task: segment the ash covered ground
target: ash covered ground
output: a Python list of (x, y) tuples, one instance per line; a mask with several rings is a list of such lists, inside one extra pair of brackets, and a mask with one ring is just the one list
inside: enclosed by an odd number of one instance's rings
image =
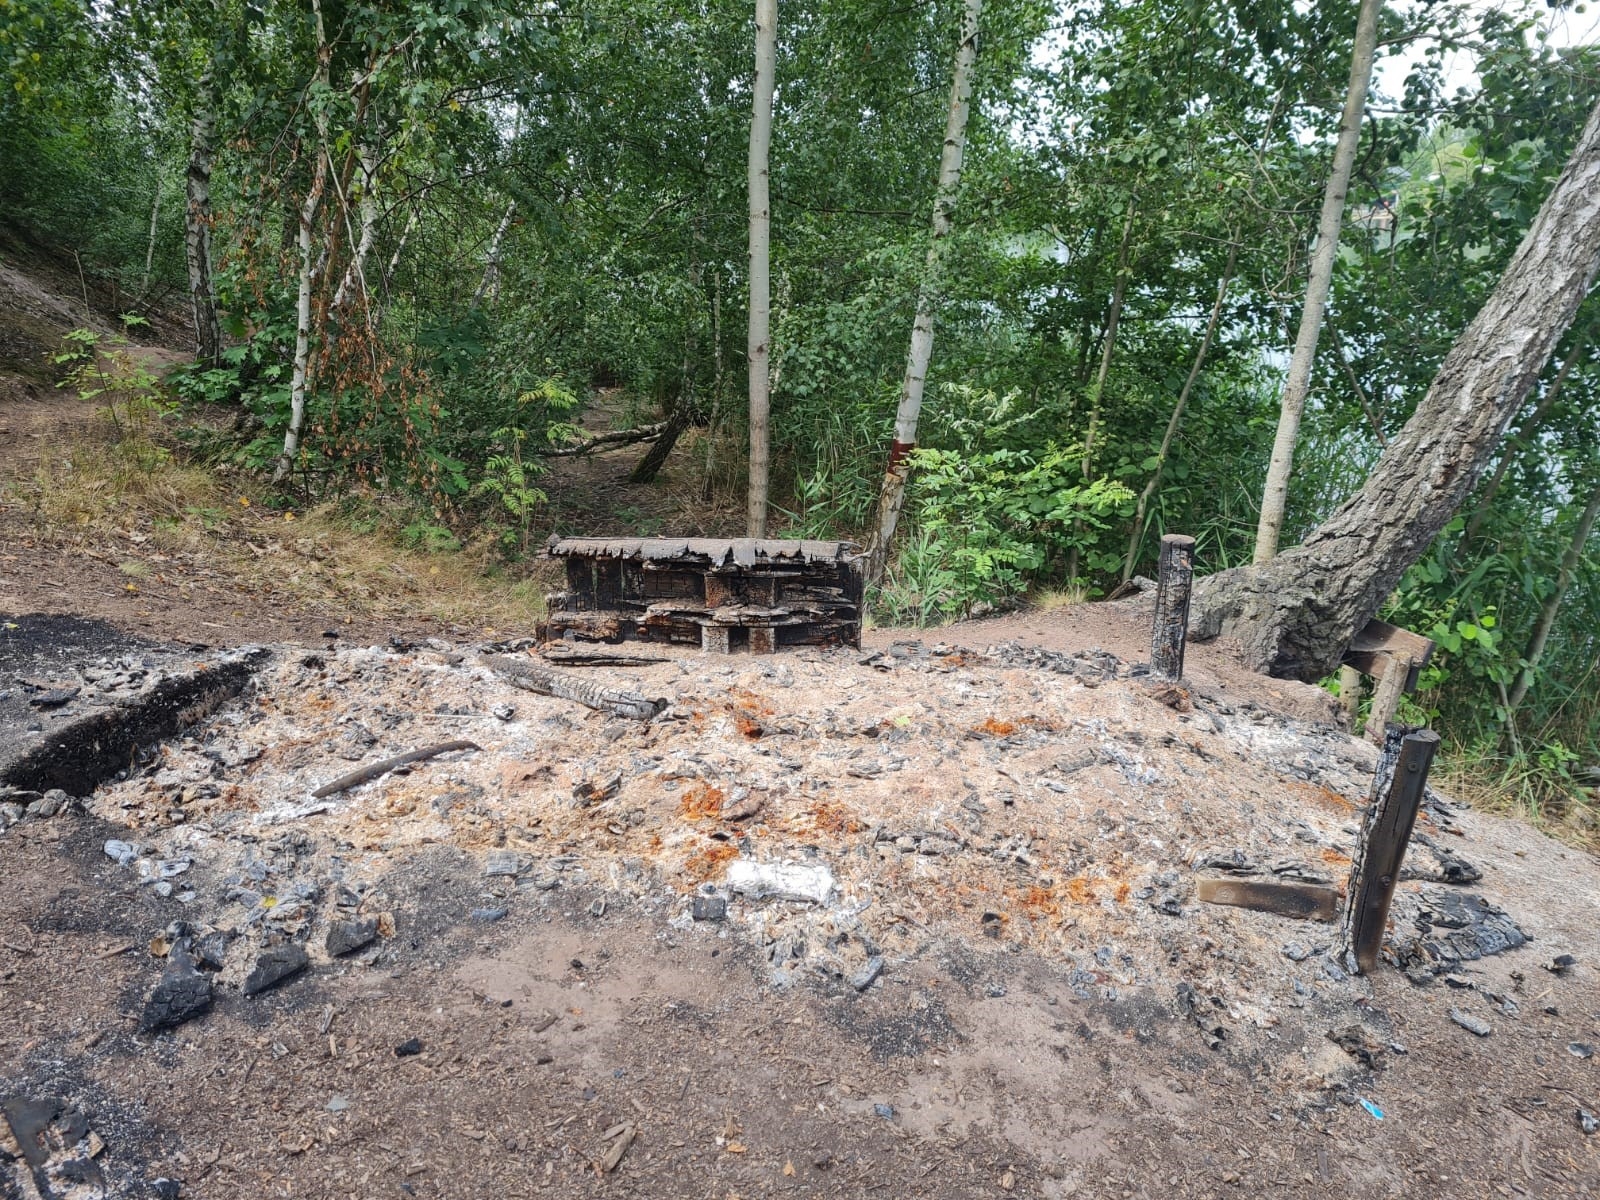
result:
[[(686, 651), (645, 666), (556, 668), (669, 702), (655, 721), (635, 722), (513, 687), (469, 642), (273, 648), (247, 687), (85, 798), (14, 793), (0, 849), (11, 860), (6, 995), (47, 1007), (14, 1030), (2, 1093), (60, 1111), (11, 1114), (17, 1195), (157, 1195), (159, 1178), (191, 1195), (278, 1194), (577, 1194), (1208, 1195), (1251, 1184), (1284, 1195), (1593, 1194), (1597, 1144), (1582, 1116), (1596, 1111), (1598, 870), (1591, 858), (1431, 793), (1413, 841), (1380, 972), (1350, 979), (1333, 959), (1337, 927), (1197, 903), (1199, 877), (1344, 883), (1377, 754), (1339, 728), (1323, 697), (1203, 666), (1174, 688), (1109, 650), (986, 640), (974, 625), (962, 645), (880, 636), (865, 649), (721, 657)], [(179, 668), (99, 657), (11, 687), (81, 688), (52, 722)], [(312, 792), (362, 765), (456, 739), (473, 744), (322, 798)], [(31, 1119), (49, 1153), (29, 1160), (18, 1127)], [(204, 1102), (213, 1093), (236, 1107), (229, 1129)], [(282, 1090), (256, 1103), (244, 1093), (283, 1074)]]

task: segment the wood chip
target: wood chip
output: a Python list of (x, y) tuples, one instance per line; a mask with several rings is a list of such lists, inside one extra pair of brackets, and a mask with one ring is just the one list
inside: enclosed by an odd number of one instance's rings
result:
[(637, 1135), (637, 1130), (635, 1126), (628, 1124), (621, 1127), (621, 1131), (601, 1161), (601, 1169), (603, 1173), (609, 1173), (615, 1170)]

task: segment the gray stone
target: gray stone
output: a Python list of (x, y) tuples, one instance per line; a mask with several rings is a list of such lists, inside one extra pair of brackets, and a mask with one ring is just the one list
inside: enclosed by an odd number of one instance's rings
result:
[(338, 957), (351, 953), (368, 945), (378, 936), (378, 919), (373, 917), (335, 921), (331, 924), (325, 940), (325, 947), (330, 956)]
[(57, 815), (70, 802), (70, 798), (65, 791), (58, 789), (51, 789), (46, 791), (40, 801), (31, 806), (29, 813), (46, 819)]
[(1459, 1026), (1479, 1037), (1489, 1037), (1493, 1031), (1489, 1023), (1453, 1007), (1449, 1012), (1450, 1019)]
[(884, 968), (884, 958), (880, 955), (874, 955), (857, 971), (849, 977), (849, 983), (857, 992), (865, 992), (877, 979)]
[(304, 970), (308, 965), (308, 957), (303, 947), (294, 943), (286, 943), (267, 948), (259, 955), (255, 966), (246, 979), (243, 988), (245, 996), (253, 996), (278, 984)]
[(508, 915), (508, 910), (503, 907), (484, 907), (473, 909), (470, 914), (470, 919), (483, 923), (495, 923)]
[(727, 899), (718, 895), (696, 895), (692, 898), (691, 907), (692, 920), (718, 922), (724, 920), (727, 914)]
[(119, 865), (125, 867), (131, 865), (138, 857), (142, 848), (137, 844), (114, 839), (105, 841), (104, 848), (104, 853)]
[(486, 857), (484, 872), (485, 877), (516, 877), (523, 869), (522, 858), (516, 851), (503, 850), (491, 850)]

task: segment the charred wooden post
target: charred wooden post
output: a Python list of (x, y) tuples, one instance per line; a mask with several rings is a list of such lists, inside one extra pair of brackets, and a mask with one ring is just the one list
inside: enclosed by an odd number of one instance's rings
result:
[(1440, 738), (1433, 732), (1389, 724), (1353, 860), (1344, 915), (1340, 958), (1347, 971), (1358, 975), (1375, 968), (1383, 940), (1389, 909), (1424, 791), (1429, 769)]
[(762, 655), (793, 645), (860, 645), (863, 585), (860, 553), (851, 543), (765, 539), (635, 539), (553, 538), (546, 552), (567, 562), (567, 590), (548, 597), (550, 613), (540, 632), (545, 637), (613, 641), (630, 639), (698, 645), (712, 654), (743, 650)]
[(1161, 538), (1156, 606), (1152, 636), (1152, 666), (1158, 675), (1174, 681), (1182, 678), (1192, 587), (1193, 557), (1195, 538), (1169, 533)]

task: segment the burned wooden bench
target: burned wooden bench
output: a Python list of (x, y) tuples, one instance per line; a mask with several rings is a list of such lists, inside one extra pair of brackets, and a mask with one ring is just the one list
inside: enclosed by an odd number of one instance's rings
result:
[(567, 589), (547, 597), (549, 615), (541, 630), (542, 637), (614, 642), (628, 640), (698, 644), (708, 651), (770, 653), (782, 645), (860, 645), (863, 581), (859, 548), (847, 542), (758, 539), (706, 539), (552, 537), (546, 554), (566, 562)]

